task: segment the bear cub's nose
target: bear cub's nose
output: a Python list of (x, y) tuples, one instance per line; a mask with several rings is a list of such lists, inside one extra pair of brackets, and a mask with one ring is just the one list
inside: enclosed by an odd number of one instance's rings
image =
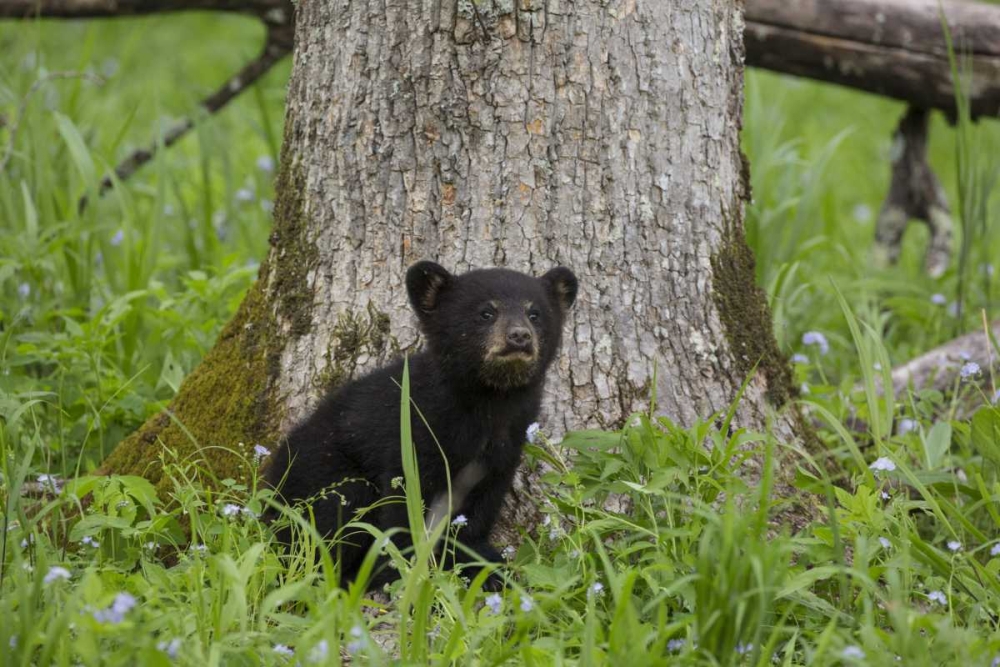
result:
[(532, 339), (532, 334), (529, 328), (521, 326), (510, 328), (507, 334), (507, 338), (508, 342), (515, 346), (523, 348), (528, 346)]

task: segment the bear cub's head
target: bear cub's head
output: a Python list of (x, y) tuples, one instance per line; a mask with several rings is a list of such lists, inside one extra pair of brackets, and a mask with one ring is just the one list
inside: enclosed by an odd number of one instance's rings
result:
[(577, 294), (577, 278), (567, 267), (556, 267), (539, 278), (502, 268), (475, 270), (456, 276), (434, 262), (422, 261), (408, 269), (406, 281), (410, 302), (417, 315), (429, 349), (437, 356), (445, 371), (461, 385), (468, 386), (472, 380), (488, 389), (502, 392), (540, 383), (560, 344), (562, 327), (567, 313)]

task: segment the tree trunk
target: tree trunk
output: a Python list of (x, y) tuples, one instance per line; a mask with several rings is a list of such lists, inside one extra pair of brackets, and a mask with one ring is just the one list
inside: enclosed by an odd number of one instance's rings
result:
[[(799, 418), (793, 409), (769, 419), (794, 393), (787, 364), (776, 346), (764, 294), (755, 286), (753, 259), (742, 235), (749, 176), (738, 146), (742, 111), (743, 29), (741, 4), (718, 0), (622, 1), (574, 0), (381, 0), (377, 2), (302, 0), (297, 9), (295, 61), (290, 85), (272, 245), (257, 283), (211, 353), (183, 384), (168, 416), (155, 418), (116, 450), (106, 469), (157, 474), (148, 464), (161, 450), (160, 441), (185, 453), (193, 448), (179, 421), (201, 446), (269, 443), (309, 410), (325, 387), (358, 375), (419, 344), (403, 281), (406, 268), (417, 259), (432, 258), (454, 272), (499, 264), (538, 275), (557, 264), (570, 266), (580, 278), (580, 293), (565, 332), (563, 350), (549, 372), (542, 428), (555, 435), (572, 428), (620, 426), (633, 411), (646, 410), (655, 389), (656, 411), (684, 424), (728, 408), (748, 374), (753, 373), (736, 422), (792, 439)], [(507, 516), (508, 526), (530, 524), (532, 494), (521, 493)], [(216, 475), (239, 477), (233, 459), (211, 454)]]

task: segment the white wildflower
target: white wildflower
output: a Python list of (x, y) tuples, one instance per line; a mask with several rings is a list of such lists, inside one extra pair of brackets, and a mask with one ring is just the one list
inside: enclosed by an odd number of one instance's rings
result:
[(526, 438), (529, 443), (534, 444), (539, 433), (540, 427), (537, 421), (528, 426), (526, 433)]
[(465, 526), (469, 523), (467, 518), (464, 514), (460, 514), (455, 516), (451, 523), (453, 526), (460, 527)]
[(881, 457), (869, 466), (871, 470), (878, 472), (879, 471), (894, 471), (896, 467), (895, 463), (887, 457)]

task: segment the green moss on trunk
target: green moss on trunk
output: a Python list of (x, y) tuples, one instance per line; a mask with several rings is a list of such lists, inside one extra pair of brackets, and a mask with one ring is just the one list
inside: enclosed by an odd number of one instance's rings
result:
[(746, 241), (741, 225), (727, 225), (727, 234), (711, 261), (713, 272), (713, 296), (738, 370), (744, 378), (756, 368), (765, 378), (767, 399), (772, 406), (780, 408), (797, 395), (789, 363), (778, 347), (773, 331), (773, 326), (765, 292), (755, 283), (755, 258)]

